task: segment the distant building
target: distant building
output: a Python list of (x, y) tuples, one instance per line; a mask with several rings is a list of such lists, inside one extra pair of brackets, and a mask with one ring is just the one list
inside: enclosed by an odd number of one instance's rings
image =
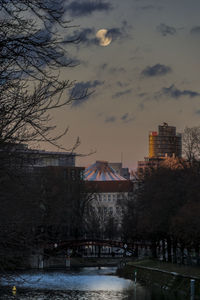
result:
[(123, 177), (128, 180), (130, 179), (130, 173), (128, 168), (124, 168), (122, 167), (122, 163), (116, 162), (118, 163), (110, 163), (109, 161), (109, 165), (119, 174)]
[(39, 167), (55, 166), (70, 167), (75, 167), (75, 160), (76, 154), (68, 152), (60, 152), (40, 150), (32, 149), (28, 148), (28, 145), (24, 144), (15, 144), (10, 143), (6, 144), (2, 144), (0, 148), (0, 158), (6, 165), (11, 166), (28, 168)]
[(153, 158), (145, 157), (143, 161), (138, 161), (137, 174), (139, 178), (145, 175), (145, 174), (147, 175), (152, 169), (156, 169), (160, 164), (163, 160), (162, 158)]
[(158, 132), (156, 131), (151, 131), (149, 134), (149, 156), (145, 157), (143, 161), (138, 161), (138, 165), (137, 172), (138, 177), (141, 177), (148, 173), (152, 169), (154, 169), (158, 167), (162, 162), (168, 158), (174, 158), (181, 159), (182, 153), (182, 139), (181, 134), (177, 134), (176, 131), (176, 127), (172, 126), (170, 126), (166, 123), (164, 121), (163, 125), (159, 125), (158, 128)]
[(129, 180), (126, 179), (117, 173), (114, 168), (111, 167), (111, 164), (106, 161), (97, 161), (96, 163), (86, 168), (85, 173), (85, 177), (86, 185), (89, 190), (93, 192), (93, 207), (97, 213), (105, 215), (103, 217), (110, 216), (115, 217), (118, 221), (120, 225), (122, 215), (123, 205), (123, 201), (126, 201), (128, 199), (133, 198), (133, 183)]
[(179, 157), (179, 159), (182, 155), (182, 139), (181, 134), (176, 134), (176, 127), (172, 126), (170, 126), (166, 123), (163, 123), (163, 125), (159, 125), (158, 128), (158, 132), (154, 131), (150, 132), (149, 135), (149, 158), (156, 158), (175, 157)]

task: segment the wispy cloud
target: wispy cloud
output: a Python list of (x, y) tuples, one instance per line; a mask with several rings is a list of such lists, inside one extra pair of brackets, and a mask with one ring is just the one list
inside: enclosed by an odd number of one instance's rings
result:
[(177, 31), (175, 27), (169, 26), (163, 23), (162, 23), (156, 27), (157, 31), (163, 36), (171, 35), (175, 35)]
[(200, 109), (199, 109), (195, 111), (195, 114), (200, 115)]
[(124, 114), (121, 116), (121, 119), (124, 123), (128, 123), (135, 120), (135, 117), (130, 115), (128, 112)]
[[(87, 46), (95, 45), (99, 45), (99, 41), (96, 37), (96, 32), (97, 30), (93, 27), (86, 27), (88, 28), (83, 28), (80, 30), (75, 30), (72, 35), (67, 37), (68, 40), (73, 40), (75, 39), (80, 40), (80, 43), (77, 43), (77, 47), (78, 47), (83, 44)], [(112, 42), (116, 41), (117, 40), (122, 40), (129, 37), (129, 31), (130, 27), (126, 21), (123, 21), (121, 25), (121, 27), (108, 28), (107, 31), (108, 29), (106, 36), (112, 37)]]
[(107, 123), (111, 123), (116, 122), (117, 118), (114, 116), (108, 116), (107, 118), (106, 116), (105, 122)]
[(106, 33), (110, 36), (112, 36), (112, 40), (114, 41), (116, 40), (120, 40), (126, 38), (130, 38), (129, 34), (129, 30), (133, 27), (130, 25), (129, 25), (127, 21), (123, 21), (121, 27), (116, 27), (108, 29), (108, 33)]
[(193, 35), (200, 35), (200, 26), (196, 26), (194, 27), (190, 30), (190, 33)]
[(111, 4), (105, 1), (97, 0), (99, 1), (83, 0), (77, 0), (73, 1), (66, 6), (67, 10), (72, 17), (79, 17), (91, 15), (92, 13), (100, 11), (110, 11), (112, 8)]
[(116, 84), (118, 86), (121, 88), (124, 88), (129, 86), (129, 83), (127, 82), (117, 81)]
[(145, 77), (149, 77), (162, 76), (167, 74), (171, 72), (172, 71), (171, 67), (161, 64), (156, 64), (152, 66), (147, 66), (141, 73), (141, 75)]
[[(77, 99), (72, 102), (72, 107), (77, 107), (82, 105), (89, 100), (89, 99), (95, 90), (96, 87), (99, 86), (103, 85), (104, 82), (97, 80), (93, 81), (81, 82), (78, 82), (70, 92), (72, 97), (76, 99)], [(87, 94), (86, 95), (86, 96), (83, 95)]]
[(128, 89), (123, 91), (118, 92), (113, 95), (112, 94), (112, 98), (119, 98), (125, 95), (127, 95), (131, 93), (132, 91), (132, 89)]
[(115, 73), (121, 74), (119, 73), (125, 73), (126, 71), (124, 67), (110, 67), (108, 63), (104, 63), (100, 65), (99, 68), (99, 69), (103, 71), (106, 70), (110, 73), (112, 74)]
[(160, 91), (156, 97), (163, 96), (163, 95), (168, 96), (172, 98), (177, 99), (183, 96), (190, 96), (188, 97), (192, 98), (200, 96), (200, 93), (196, 92), (197, 91), (187, 90), (181, 90), (175, 87), (175, 85), (171, 85), (170, 87), (163, 87), (161, 91), (161, 93)]
[(75, 30), (71, 36), (67, 37), (68, 40), (76, 40), (81, 42), (79, 43), (78, 41), (77, 46), (79, 49), (80, 45), (84, 45), (88, 46), (98, 44), (98, 41), (95, 35), (95, 29), (93, 28), (83, 28), (80, 30)]

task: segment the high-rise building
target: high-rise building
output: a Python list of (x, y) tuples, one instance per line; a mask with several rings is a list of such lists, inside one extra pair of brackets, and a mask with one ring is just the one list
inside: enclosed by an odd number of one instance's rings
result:
[(181, 134), (177, 134), (176, 131), (176, 127), (172, 126), (170, 126), (166, 123), (163, 123), (163, 125), (159, 125), (158, 128), (158, 132), (156, 131), (151, 131), (149, 134), (149, 156), (144, 158), (144, 161), (138, 161), (137, 175), (140, 177), (147, 173), (152, 169), (159, 167), (161, 162), (162, 162), (167, 158), (173, 157), (177, 159), (181, 158), (182, 154), (182, 139)]
[(166, 123), (163, 123), (163, 125), (159, 125), (158, 128), (158, 132), (154, 131), (150, 132), (149, 135), (149, 158), (155, 158), (174, 157), (178, 157), (180, 158), (182, 154), (182, 139), (180, 134), (176, 134), (176, 127), (172, 126), (170, 126)]

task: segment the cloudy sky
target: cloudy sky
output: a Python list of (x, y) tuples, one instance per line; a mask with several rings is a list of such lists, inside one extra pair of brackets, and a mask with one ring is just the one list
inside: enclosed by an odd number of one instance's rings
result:
[[(70, 132), (62, 141), (63, 146), (67, 146), (74, 141), (76, 136), (80, 136), (81, 142), (78, 152), (85, 153), (96, 150), (95, 154), (78, 160), (78, 165), (87, 165), (97, 160), (106, 160), (112, 162), (117, 162), (121, 160), (121, 153), (123, 153), (123, 165), (132, 168), (136, 167), (138, 161), (148, 155), (148, 131), (156, 130), (158, 125), (164, 122), (177, 127), (177, 131), (181, 132), (185, 126), (195, 126), (200, 124), (200, 17), (200, 0), (111, 0), (68, 0), (66, 4), (67, 8), (67, 18), (72, 20), (71, 24), (78, 26), (65, 32), (66, 36), (79, 35), (82, 41), (77, 45), (69, 49), (69, 54), (81, 63), (75, 68), (68, 69), (61, 75), (66, 79), (77, 79), (76, 91), (86, 87), (93, 93), (81, 101), (74, 102), (71, 106), (54, 113), (59, 129), (69, 124)], [(96, 39), (96, 32), (103, 28), (108, 30), (108, 35), (112, 37), (111, 43), (105, 47), (99, 45)]]

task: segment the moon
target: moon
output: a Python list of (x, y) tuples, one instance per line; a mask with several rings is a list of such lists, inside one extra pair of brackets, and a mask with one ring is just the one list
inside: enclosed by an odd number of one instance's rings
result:
[(99, 45), (102, 46), (107, 46), (111, 43), (112, 39), (112, 37), (110, 36), (106, 36), (108, 32), (108, 30), (106, 29), (100, 29), (98, 32), (97, 30), (96, 37), (99, 41)]

